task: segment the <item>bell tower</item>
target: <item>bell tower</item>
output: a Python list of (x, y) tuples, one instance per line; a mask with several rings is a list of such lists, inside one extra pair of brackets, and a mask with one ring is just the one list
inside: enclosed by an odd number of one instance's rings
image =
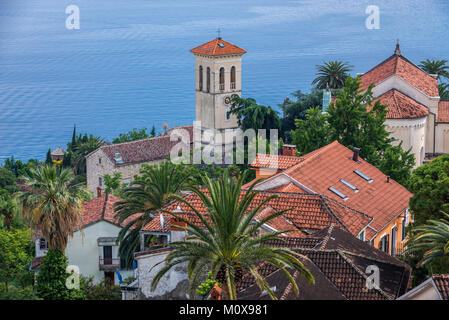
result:
[(221, 131), (232, 128), (237, 128), (237, 118), (233, 115), (226, 115), (231, 106), (231, 96), (234, 94), (241, 96), (241, 60), (246, 51), (228, 42), (224, 41), (220, 36), (191, 50), (195, 57), (195, 71), (196, 75), (195, 79), (196, 103), (196, 121), (200, 121), (202, 129), (215, 129)]

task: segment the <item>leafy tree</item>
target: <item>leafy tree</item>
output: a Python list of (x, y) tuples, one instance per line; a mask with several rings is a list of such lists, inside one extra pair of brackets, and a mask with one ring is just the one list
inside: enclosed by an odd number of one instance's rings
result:
[(119, 134), (118, 138), (113, 139), (112, 143), (114, 144), (127, 142), (144, 139), (149, 138), (149, 136), (146, 132), (147, 128), (145, 128), (138, 130), (134, 127), (133, 130), (128, 132), (128, 133), (123, 134)]
[(297, 129), (292, 134), (293, 138), (293, 142), (297, 147), (297, 151), (301, 154), (305, 154), (322, 147), (330, 143), (330, 139), (329, 134), (330, 130), (328, 122), (329, 115), (326, 113), (322, 113), (320, 107), (310, 108), (306, 113), (306, 120), (297, 119), (295, 122)]
[(407, 186), (413, 168), (415, 164), (415, 160), (413, 155), (410, 150), (406, 151), (402, 148), (402, 140), (399, 145), (395, 146), (388, 146), (385, 151), (381, 153), (380, 158), (376, 167), (383, 172), (388, 174), (392, 179), (404, 186)]
[(5, 160), (3, 168), (10, 170), (13, 174), (17, 177), (24, 174), (30, 170), (31, 168), (35, 168), (41, 163), (36, 159), (30, 159), (25, 163), (24, 163), (20, 160), (15, 161), (14, 156), (9, 157)]
[(410, 201), (410, 208), (413, 214), (414, 224), (419, 225), (426, 224), (428, 220), (437, 220), (443, 218), (442, 211), (446, 211), (449, 207), (449, 155), (442, 155), (423, 165), (415, 169), (412, 173), (409, 182), (409, 189), (414, 194)]
[(204, 299), (205, 298), (209, 295), (210, 290), (216, 285), (214, 284), (219, 284), (216, 280), (212, 279), (212, 275), (209, 271), (207, 279), (199, 285), (196, 291), (196, 293)]
[(68, 264), (68, 258), (59, 250), (53, 249), (49, 249), (40, 266), (36, 281), (37, 281), (36, 287), (36, 291), (39, 297), (45, 300), (61, 300), (74, 299), (78, 300), (86, 298), (85, 297), (82, 291), (78, 289), (67, 289), (66, 282), (69, 275), (66, 271)]
[(15, 217), (17, 217), (19, 211), (17, 201), (11, 198), (12, 197), (8, 194), (0, 194), (0, 217), (3, 217), (3, 225), (6, 226), (7, 230), (11, 230), (11, 226)]
[(152, 214), (157, 210), (161, 208), (168, 203), (170, 195), (180, 192), (190, 178), (182, 165), (176, 165), (168, 161), (166, 161), (160, 164), (154, 165), (143, 164), (140, 170), (140, 176), (136, 176), (132, 183), (122, 191), (123, 201), (115, 203), (115, 210), (119, 223), (123, 223), (127, 221), (126, 225), (120, 231), (118, 237), (120, 242), (119, 253), (121, 258), (125, 259), (128, 265), (131, 265), (134, 252), (139, 251), (140, 245), (140, 231), (146, 224), (152, 220)]
[(244, 131), (248, 129), (253, 129), (257, 131), (259, 129), (280, 129), (281, 122), (277, 111), (273, 110), (270, 106), (266, 106), (258, 105), (254, 99), (250, 98), (242, 98), (235, 94), (231, 97), (231, 107), (229, 113), (236, 115), (239, 127)]
[(11, 194), (17, 190), (16, 181), (16, 177), (13, 172), (12, 172), (8, 169), (4, 168), (0, 168), (0, 189), (3, 189), (7, 191)]
[(0, 229), (0, 280), (5, 286), (5, 291), (8, 291), (10, 283), (15, 282), (20, 278), (24, 278), (28, 273), (28, 279), (30, 272), (28, 269), (30, 263), (32, 259), (31, 252), (31, 240), (30, 242), (31, 235), (30, 230), (14, 229), (10, 230)]
[(84, 295), (87, 300), (121, 300), (121, 289), (119, 285), (110, 285), (106, 284), (104, 280), (98, 284), (94, 284), (93, 277), (85, 278), (87, 277), (80, 276), (80, 288)]
[(50, 148), (49, 148), (46, 155), (46, 159), (45, 161), (46, 165), (53, 165), (53, 161), (52, 159), (51, 152)]
[(431, 60), (427, 59), (423, 61), (422, 60), (420, 65), (419, 66), (422, 70), (429, 74), (433, 74), (438, 75), (438, 80), (441, 80), (442, 77), (449, 79), (449, 67), (447, 64), (448, 60)]
[(122, 176), (121, 172), (114, 172), (112, 176), (108, 174), (104, 175), (104, 182), (106, 187), (105, 190), (106, 193), (110, 193), (117, 192), (120, 190), (121, 186), (121, 182)]
[(337, 61), (330, 61), (328, 62), (324, 62), (323, 65), (317, 65), (317, 76), (312, 82), (312, 84), (316, 84), (317, 89), (324, 89), (328, 86), (332, 89), (338, 89), (343, 87), (349, 71), (353, 68), (347, 62)]
[(156, 288), (161, 278), (173, 267), (181, 263), (187, 262), (187, 272), (190, 279), (190, 287), (191, 291), (196, 288), (203, 277), (210, 271), (212, 279), (217, 280), (222, 286), (225, 299), (236, 300), (236, 289), (235, 285), (241, 278), (244, 273), (250, 273), (261, 290), (266, 290), (272, 299), (276, 298), (265, 279), (258, 273), (257, 266), (263, 261), (283, 271), (292, 285), (294, 292), (298, 294), (297, 283), (286, 268), (290, 268), (299, 271), (310, 283), (314, 284), (314, 278), (298, 259), (300, 255), (287, 248), (276, 248), (265, 244), (267, 240), (275, 239), (286, 230), (255, 235), (262, 225), (284, 213), (277, 212), (266, 217), (259, 222), (253, 223), (255, 217), (262, 207), (276, 195), (269, 197), (253, 209), (248, 209), (258, 192), (253, 192), (253, 187), (258, 181), (251, 186), (247, 193), (241, 196), (241, 189), (244, 178), (230, 178), (226, 169), (222, 178), (215, 180), (203, 175), (203, 185), (208, 189), (205, 193), (197, 187), (191, 185), (188, 189), (196, 194), (207, 209), (208, 219), (181, 196), (176, 196), (172, 198), (189, 206), (195, 216), (203, 225), (199, 226), (169, 211), (165, 212), (181, 220), (187, 224), (186, 230), (189, 235), (185, 240), (169, 243), (172, 249), (165, 259), (165, 264), (155, 276), (151, 284), (152, 291)]
[(31, 170), (30, 174), (23, 177), (24, 181), (32, 189), (29, 191), (22, 191), (17, 193), (17, 197), (20, 206), (21, 212), (25, 218), (30, 219), (34, 225), (39, 227), (43, 235), (47, 241), (50, 249), (57, 249), (64, 253), (69, 236), (73, 236), (74, 229), (81, 224), (81, 195), (87, 192), (85, 186), (78, 184), (73, 184), (74, 178), (73, 173), (68, 169), (63, 169), (51, 166), (49, 167), (42, 167)]

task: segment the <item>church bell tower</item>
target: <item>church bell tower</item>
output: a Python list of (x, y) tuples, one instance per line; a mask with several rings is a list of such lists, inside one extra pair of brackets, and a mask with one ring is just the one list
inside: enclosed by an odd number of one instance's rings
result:
[(226, 129), (237, 128), (237, 118), (233, 115), (226, 115), (231, 106), (231, 97), (235, 94), (241, 96), (241, 60), (246, 51), (228, 42), (224, 41), (221, 36), (191, 50), (195, 57), (195, 67), (196, 79), (195, 83), (196, 99), (196, 121), (200, 121), (202, 130), (211, 129), (215, 129), (221, 132)]

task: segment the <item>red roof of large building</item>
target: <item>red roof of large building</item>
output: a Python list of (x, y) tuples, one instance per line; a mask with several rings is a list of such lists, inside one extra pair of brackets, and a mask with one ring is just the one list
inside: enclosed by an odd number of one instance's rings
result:
[[(169, 157), (172, 147), (179, 143), (179, 141), (171, 141), (169, 133), (176, 129), (182, 129), (188, 131), (191, 143), (193, 140), (193, 127), (191, 124), (190, 126), (176, 127), (169, 130), (166, 135), (157, 137), (133, 141), (124, 143), (107, 145), (100, 148), (115, 165), (122, 165), (146, 162), (154, 160), (163, 159)], [(119, 154), (121, 161), (117, 161), (116, 154)]]
[(387, 119), (402, 119), (419, 118), (427, 116), (429, 113), (428, 108), (423, 105), (415, 100), (395, 89), (391, 89), (374, 100), (373, 105), (376, 101), (380, 100), (381, 103), (387, 106)]
[(276, 155), (264, 154), (257, 154), (256, 157), (251, 164), (251, 167), (256, 168), (270, 168), (283, 170), (288, 168), (304, 160), (305, 159), (301, 157), (291, 156)]
[(361, 89), (366, 90), (372, 82), (376, 85), (393, 75), (397, 75), (425, 94), (433, 97), (438, 96), (438, 83), (436, 79), (422, 70), (400, 54), (393, 54), (393, 55), (366, 73), (361, 76)]
[(449, 101), (440, 101), (438, 107), (438, 115), (437, 122), (449, 122)]
[[(358, 162), (352, 161), (353, 151), (335, 141), (330, 144), (315, 151), (311, 154), (305, 155), (305, 160), (271, 177), (265, 181), (275, 179), (280, 175), (287, 175), (315, 193), (323, 195), (341, 202), (348, 207), (364, 213), (374, 219), (370, 226), (373, 230), (366, 234), (368, 240), (387, 225), (393, 219), (403, 212), (408, 207), (409, 199), (413, 196), (407, 189), (392, 179), (387, 182), (387, 176), (378, 169), (360, 157)], [(329, 189), (333, 188), (343, 196)], [(357, 188), (354, 191), (350, 186)], [(354, 172), (358, 171), (361, 175)]]
[(449, 275), (445, 275), (441, 274), (443, 275), (433, 275), (432, 278), (443, 300), (449, 300)]
[(195, 54), (200, 54), (210, 56), (230, 55), (237, 54), (241, 55), (247, 52), (245, 50), (239, 47), (221, 39), (222, 38), (216, 38), (206, 43), (192, 49), (190, 51)]
[[(334, 223), (340, 225), (343, 229), (347, 230), (356, 236), (373, 220), (370, 216), (352, 209), (330, 198), (318, 195), (310, 194), (286, 193), (262, 192), (258, 192), (249, 209), (250, 210), (257, 206), (266, 198), (275, 194), (278, 196), (272, 199), (263, 207), (261, 212), (267, 209), (276, 211), (289, 210), (281, 216), (267, 223), (268, 226), (279, 231), (295, 228), (302, 230), (314, 231), (319, 230)], [(190, 221), (201, 226), (201, 222), (186, 204), (178, 202), (174, 202), (166, 206), (165, 210), (172, 212), (179, 210), (177, 214)], [(159, 214), (141, 230), (143, 231), (160, 232), (168, 232), (170, 229), (170, 216), (164, 213), (162, 222)], [(202, 214), (207, 215), (206, 209), (196, 194), (188, 194), (185, 199), (191, 205)], [(242, 197), (246, 191), (242, 190), (241, 195)]]

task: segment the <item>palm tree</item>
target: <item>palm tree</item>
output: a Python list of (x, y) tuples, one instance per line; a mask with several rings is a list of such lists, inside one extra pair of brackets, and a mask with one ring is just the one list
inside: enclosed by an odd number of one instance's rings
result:
[(261, 208), (276, 195), (269, 197), (256, 207), (249, 209), (257, 193), (252, 191), (258, 181), (253, 184), (246, 193), (241, 194), (241, 188), (248, 171), (238, 178), (230, 177), (227, 168), (223, 176), (217, 180), (211, 179), (205, 175), (202, 176), (202, 183), (207, 189), (206, 193), (195, 186), (190, 186), (189, 190), (199, 197), (207, 212), (207, 217), (201, 213), (182, 197), (177, 196), (173, 198), (187, 205), (203, 226), (198, 226), (182, 217), (168, 211), (163, 211), (186, 223), (186, 230), (189, 235), (184, 241), (171, 242), (169, 245), (172, 249), (163, 262), (165, 264), (154, 277), (151, 285), (152, 291), (156, 288), (161, 278), (174, 266), (186, 262), (191, 292), (198, 286), (200, 280), (210, 271), (212, 278), (218, 281), (222, 286), (225, 299), (236, 300), (236, 285), (244, 273), (249, 273), (255, 280), (260, 289), (268, 292), (272, 299), (277, 299), (265, 279), (258, 271), (257, 267), (263, 262), (267, 263), (283, 271), (293, 286), (294, 291), (298, 294), (298, 288), (296, 283), (287, 268), (292, 268), (307, 278), (310, 283), (314, 283), (314, 278), (298, 259), (300, 255), (287, 248), (272, 247), (264, 243), (275, 238), (287, 230), (256, 235), (262, 225), (285, 212), (277, 212), (266, 217), (254, 224), (254, 218)]
[(84, 184), (74, 184), (74, 175), (70, 169), (62, 169), (58, 167), (46, 166), (45, 167), (33, 168), (25, 176), (21, 177), (31, 189), (30, 191), (18, 192), (17, 197), (22, 214), (25, 218), (30, 220), (34, 225), (39, 227), (43, 235), (48, 242), (48, 248), (55, 249), (64, 252), (68, 241), (68, 236), (72, 237), (75, 229), (80, 226), (81, 218), (81, 206), (82, 198), (87, 192)]
[(449, 100), (449, 84), (444, 83), (440, 83), (438, 86), (439, 94), (441, 100)]
[(347, 62), (337, 61), (324, 62), (324, 65), (317, 65), (317, 77), (313, 80), (312, 84), (316, 84), (317, 89), (325, 89), (328, 85), (330, 89), (339, 89), (343, 87), (345, 82), (346, 77), (348, 76), (348, 72), (352, 70), (352, 66), (350, 66)]
[(88, 138), (86, 134), (84, 137), (79, 137), (77, 142), (73, 150), (74, 154), (74, 158), (73, 160), (74, 166), (74, 170), (75, 174), (80, 175), (84, 175), (86, 172), (86, 157), (88, 154), (106, 144), (100, 137), (96, 137), (91, 134)]
[(4, 219), (3, 222), (7, 229), (9, 231), (14, 218), (18, 213), (18, 205), (15, 199), (11, 198), (8, 193), (4, 195), (0, 195), (0, 216), (3, 216)]
[(144, 164), (140, 170), (141, 176), (136, 177), (129, 187), (125, 188), (122, 193), (125, 200), (117, 202), (114, 206), (116, 214), (115, 216), (120, 224), (125, 224), (119, 233), (118, 238), (120, 242), (119, 253), (121, 258), (125, 259), (128, 265), (132, 262), (134, 252), (139, 251), (140, 243), (140, 230), (153, 219), (153, 213), (167, 204), (169, 200), (170, 195), (178, 193), (187, 185), (190, 178), (181, 165), (175, 165), (168, 161), (158, 165), (151, 165)]
[(440, 257), (449, 256), (449, 215), (445, 213), (442, 214), (446, 217), (438, 220), (428, 220), (427, 224), (418, 226), (413, 229), (413, 234), (407, 242), (406, 244), (407, 248), (404, 253), (409, 253), (424, 252), (419, 265), (422, 266), (431, 262)]
[(438, 75), (438, 80), (441, 80), (441, 76), (449, 79), (449, 67), (445, 64), (449, 61), (447, 60), (430, 60), (421, 61), (421, 63), (419, 66), (422, 70), (429, 74), (433, 74)]

